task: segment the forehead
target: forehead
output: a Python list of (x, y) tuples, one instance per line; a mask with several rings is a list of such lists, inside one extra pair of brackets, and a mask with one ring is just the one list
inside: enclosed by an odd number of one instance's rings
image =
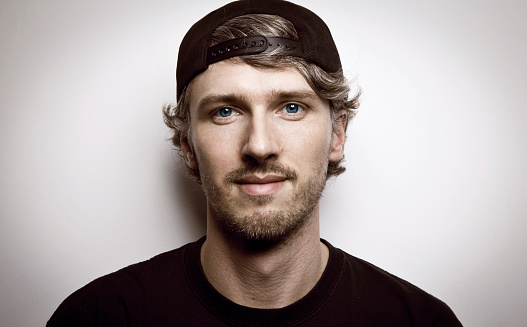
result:
[(252, 101), (260, 101), (271, 100), (281, 94), (291, 94), (295, 93), (310, 97), (316, 100), (322, 101), (309, 85), (303, 76), (297, 69), (290, 67), (277, 69), (275, 68), (256, 68), (240, 61), (236, 61), (226, 60), (210, 65), (207, 70), (196, 77), (192, 82), (190, 86), (190, 103), (191, 107), (198, 105), (203, 99), (218, 96), (234, 96)]

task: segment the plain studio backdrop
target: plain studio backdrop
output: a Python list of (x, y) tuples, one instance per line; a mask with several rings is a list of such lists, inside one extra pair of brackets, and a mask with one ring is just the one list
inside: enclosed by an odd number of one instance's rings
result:
[[(348, 77), (363, 88), (362, 109), (349, 128), (346, 156), (347, 173), (329, 182), (321, 204), (322, 237), (341, 248), (411, 282), (447, 302), (466, 326), (525, 326), (527, 319), (527, 200), (527, 107), (524, 99), (527, 82), (526, 5), (521, 1), (434, 0), (430, 1), (305, 0), (300, 2), (320, 15), (332, 29)], [(205, 234), (205, 202), (199, 188), (186, 177), (167, 139), (171, 135), (162, 122), (161, 105), (174, 101), (174, 71), (179, 43), (187, 29), (205, 14), (221, 5), (222, 1), (135, 1), (1, 0), (0, 11), (0, 326), (42, 326), (65, 297), (95, 278), (195, 240)]]

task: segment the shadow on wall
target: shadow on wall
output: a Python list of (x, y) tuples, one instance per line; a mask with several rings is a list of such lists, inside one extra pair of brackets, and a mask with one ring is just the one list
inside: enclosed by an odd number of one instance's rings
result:
[(168, 175), (171, 180), (174, 181), (171, 188), (172, 192), (171, 197), (175, 201), (176, 215), (182, 217), (181, 220), (185, 227), (181, 226), (177, 226), (178, 229), (188, 231), (187, 235), (192, 239), (196, 239), (206, 234), (206, 225), (207, 205), (206, 198), (200, 186), (191, 178), (187, 174), (185, 165), (175, 152), (174, 157), (170, 163), (171, 171)]

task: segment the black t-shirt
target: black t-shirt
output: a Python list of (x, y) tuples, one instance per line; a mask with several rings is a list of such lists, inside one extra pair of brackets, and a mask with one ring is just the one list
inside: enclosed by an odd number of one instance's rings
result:
[(279, 309), (257, 309), (241, 306), (225, 298), (208, 283), (200, 264), (200, 249), (205, 237), (198, 241), (159, 255), (147, 261), (133, 265), (97, 279), (70, 295), (59, 307), (50, 319), (47, 326), (211, 326), (432, 326), (462, 326), (446, 304), (411, 284), (378, 268), (371, 264), (348, 254), (324, 241), (330, 252), (327, 266), (320, 280), (308, 294), (293, 304)]

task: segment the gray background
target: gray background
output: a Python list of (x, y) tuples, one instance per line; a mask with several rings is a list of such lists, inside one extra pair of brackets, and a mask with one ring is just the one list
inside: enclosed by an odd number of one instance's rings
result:
[[(322, 236), (341, 248), (418, 285), (448, 303), (466, 326), (525, 326), (527, 301), (526, 225), (527, 146), (525, 90), (527, 71), (525, 2), (460, 0), (425, 1), (308, 0), (300, 2), (323, 17), (333, 31), (346, 71), (364, 90), (362, 110), (350, 127), (346, 152), (348, 172), (329, 184), (322, 202)], [(204, 200), (198, 187), (186, 179), (169, 144), (160, 111), (163, 104), (174, 100), (174, 70), (179, 42), (192, 23), (224, 2), (216, 1), (131, 1), (1, 0), (0, 13), (0, 326), (42, 326), (65, 296), (99, 276), (192, 241), (204, 234)]]

